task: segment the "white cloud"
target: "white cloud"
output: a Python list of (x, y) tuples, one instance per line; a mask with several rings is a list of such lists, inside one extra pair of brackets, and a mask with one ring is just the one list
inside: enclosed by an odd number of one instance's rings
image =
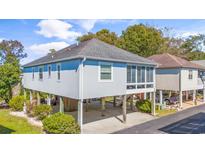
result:
[(62, 39), (70, 39), (72, 40), (81, 35), (81, 33), (79, 32), (77, 32), (70, 30), (72, 27), (72, 25), (66, 22), (59, 20), (42, 20), (38, 23), (37, 27), (38, 25), (40, 28), (40, 30), (35, 32), (37, 33), (44, 36), (45, 37), (49, 38), (56, 37)]
[(78, 23), (86, 32), (88, 32), (92, 30), (97, 22), (99, 21), (95, 19), (87, 19), (89, 20), (83, 19), (85, 20), (79, 20)]
[(77, 24), (87, 32), (89, 32), (94, 28), (97, 23), (102, 23), (106, 24), (104, 23), (109, 24), (114, 24), (122, 22), (128, 22), (128, 24), (131, 24), (136, 23), (137, 20), (127, 20), (111, 19), (84, 19), (80, 20), (77, 20), (73, 22)]
[(186, 38), (190, 36), (198, 35), (198, 33), (196, 32), (185, 32), (180, 35), (182, 38)]
[(34, 44), (29, 47), (28, 50), (30, 50), (31, 53), (42, 56), (43, 55), (48, 54), (46, 53), (51, 52), (48, 50), (52, 49), (59, 50), (68, 46), (69, 46), (69, 44), (65, 42), (49, 42), (51, 43), (39, 44)]

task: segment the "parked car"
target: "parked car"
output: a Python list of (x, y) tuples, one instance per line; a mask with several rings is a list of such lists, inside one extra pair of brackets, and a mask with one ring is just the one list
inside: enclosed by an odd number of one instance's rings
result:
[(171, 105), (179, 103), (179, 96), (170, 96), (172, 97), (168, 97), (164, 98), (164, 100), (166, 103), (166, 105)]

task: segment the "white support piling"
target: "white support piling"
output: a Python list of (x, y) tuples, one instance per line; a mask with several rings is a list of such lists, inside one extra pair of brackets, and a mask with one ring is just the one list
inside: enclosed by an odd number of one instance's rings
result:
[(63, 113), (64, 113), (64, 104), (63, 99), (64, 98), (60, 97), (60, 112)]

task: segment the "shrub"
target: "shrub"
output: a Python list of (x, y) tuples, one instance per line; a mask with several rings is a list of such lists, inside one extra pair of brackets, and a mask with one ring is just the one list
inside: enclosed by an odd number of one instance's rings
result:
[(39, 104), (41, 105), (34, 106), (33, 110), (34, 116), (35, 116), (39, 119), (42, 120), (46, 118), (51, 112), (51, 106), (49, 105), (43, 104)]
[(136, 103), (136, 107), (142, 112), (149, 113), (151, 113), (151, 102), (148, 100), (140, 100), (140, 101)]
[(37, 107), (37, 101), (35, 100), (30, 101), (32, 102), (28, 101), (27, 100), (26, 107), (26, 111), (27, 115), (33, 117), (34, 115), (34, 109), (36, 105)]
[(17, 96), (13, 97), (9, 102), (9, 105), (12, 110), (17, 111), (23, 111), (23, 108), (25, 100), (23, 96)]
[(78, 124), (76, 124), (75, 119), (70, 115), (66, 115), (62, 113), (58, 112), (60, 113), (56, 113), (48, 117), (43, 120), (43, 126), (44, 130), (48, 133), (55, 134), (76, 134), (80, 133), (80, 128)]

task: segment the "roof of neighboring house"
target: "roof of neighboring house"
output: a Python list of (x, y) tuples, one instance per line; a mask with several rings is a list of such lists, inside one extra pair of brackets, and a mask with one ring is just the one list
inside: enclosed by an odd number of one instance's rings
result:
[(196, 64), (201, 65), (205, 67), (205, 60), (193, 60), (195, 61), (190, 61)]
[(159, 68), (192, 68), (201, 69), (205, 70), (205, 66), (204, 66), (197, 64), (191, 62), (176, 56), (172, 55), (168, 53), (164, 53), (164, 54), (153, 55), (153, 56), (148, 57), (148, 59), (152, 60), (159, 64), (158, 67)]
[(94, 38), (90, 40), (82, 42), (78, 44), (74, 44), (67, 47), (52, 54), (50, 53), (43, 57), (33, 61), (23, 66), (25, 67), (34, 66), (49, 63), (65, 60), (71, 59), (82, 58), (95, 59), (113, 61), (123, 62), (134, 63), (146, 64), (157, 65), (156, 63), (148, 59), (139, 56), (135, 54), (122, 49), (116, 47)]

